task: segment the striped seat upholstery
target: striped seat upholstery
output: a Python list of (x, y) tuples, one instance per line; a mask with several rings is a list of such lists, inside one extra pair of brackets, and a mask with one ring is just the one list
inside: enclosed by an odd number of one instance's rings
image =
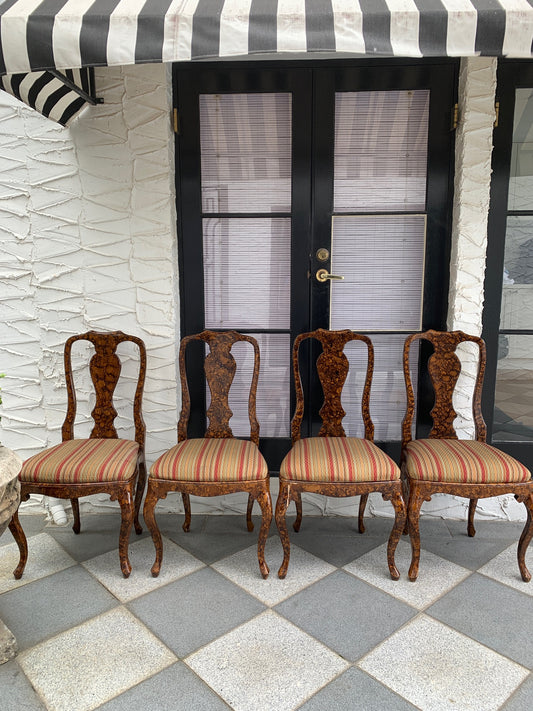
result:
[(75, 439), (66, 441), (33, 456), (24, 462), (19, 478), (23, 482), (76, 484), (118, 481), (125, 481), (135, 475), (139, 445), (134, 441), (119, 439), (94, 439)]
[(176, 481), (205, 482), (231, 482), (259, 480), (268, 477), (268, 467), (257, 446), (249, 441), (230, 438), (219, 439), (213, 438), (202, 438), (184, 440), (166, 452), (151, 466), (150, 478)]
[(483, 442), (468, 440), (440, 439), (422, 439), (409, 442), (406, 447), (406, 469), (409, 477), (420, 480), (453, 483), (497, 483), (524, 482), (531, 479), (531, 472), (518, 461), (509, 455)]
[(282, 462), (280, 472), (280, 479), (319, 482), (367, 482), (396, 480), (400, 478), (400, 470), (393, 460), (369, 440), (349, 437), (313, 437), (298, 440)]

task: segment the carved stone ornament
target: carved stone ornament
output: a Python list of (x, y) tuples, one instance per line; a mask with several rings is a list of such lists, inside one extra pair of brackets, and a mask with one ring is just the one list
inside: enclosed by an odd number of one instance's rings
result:
[[(18, 474), (22, 465), (21, 459), (13, 452), (7, 448), (0, 445), (0, 536), (10, 524), (13, 514), (17, 511), (20, 499), (20, 485), (18, 479)], [(18, 650), (15, 637), (0, 619), (0, 664), (7, 662), (15, 656)]]

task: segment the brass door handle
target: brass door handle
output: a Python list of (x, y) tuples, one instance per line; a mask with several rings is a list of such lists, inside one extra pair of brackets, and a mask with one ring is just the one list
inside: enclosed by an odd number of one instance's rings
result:
[(331, 274), (325, 269), (319, 269), (316, 273), (316, 279), (320, 282), (325, 282), (328, 280), (344, 280), (344, 276)]

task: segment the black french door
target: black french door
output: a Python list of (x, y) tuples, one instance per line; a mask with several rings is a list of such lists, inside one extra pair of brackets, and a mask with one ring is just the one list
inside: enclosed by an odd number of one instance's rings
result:
[[(294, 405), (290, 355), (292, 343), (297, 334), (316, 328), (347, 328), (372, 335), (376, 357), (371, 405), (378, 443), (396, 457), (405, 405), (401, 355), (406, 335), (429, 327), (444, 328), (447, 302), (453, 137), (450, 126), (456, 79), (456, 63), (395, 62), (337, 63), (224, 63), (175, 65), (175, 91), (179, 115), (177, 162), (181, 320), (182, 336), (207, 328), (240, 330), (258, 338), (262, 357), (258, 407), (262, 448), (273, 472), (290, 446), (290, 421)], [(361, 435), (358, 401), (363, 380), (363, 352), (348, 352), (351, 368), (343, 399), (347, 434)], [(317, 353), (304, 351), (301, 364), (310, 405), (303, 432), (315, 434), (322, 396), (311, 367)], [(246, 435), (245, 381), (237, 386), (232, 424), (235, 435)], [(202, 399), (201, 353), (192, 358), (190, 388)], [(197, 410), (190, 430), (198, 436), (205, 430), (205, 410)], [(424, 383), (420, 383), (419, 400), (432, 399)]]

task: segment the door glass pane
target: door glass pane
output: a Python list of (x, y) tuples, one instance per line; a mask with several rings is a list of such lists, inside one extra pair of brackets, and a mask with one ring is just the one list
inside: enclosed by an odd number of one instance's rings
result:
[(426, 215), (361, 216), (350, 215), (333, 217), (332, 246), (332, 273), (344, 276), (344, 281), (331, 281), (331, 296), (330, 324), (333, 329), (349, 328), (353, 330), (419, 330), (421, 326), (426, 223)]
[[(401, 440), (401, 425), (406, 409), (406, 399), (403, 369), (403, 349), (405, 336), (396, 334), (371, 335), (374, 348), (375, 363), (370, 400), (370, 412), (375, 428), (375, 441)], [(342, 397), (343, 407), (347, 414), (343, 421), (343, 425), (348, 436), (364, 437), (364, 429), (361, 416), (361, 398), (366, 374), (367, 356), (367, 349), (365, 344), (355, 341), (347, 344), (345, 351), (350, 364), (350, 369)], [(418, 368), (418, 348), (411, 347), (410, 363), (416, 403), (417, 372)]]
[(266, 93), (251, 94), (218, 94), (200, 95), (202, 207), (203, 213), (289, 212), (291, 207), (291, 95), (287, 93), (272, 94)]
[(428, 123), (429, 111), (429, 90), (409, 91), (345, 92), (336, 94), (335, 124), (334, 193), (334, 212), (416, 211), (425, 209), (426, 189)]
[(533, 360), (531, 356), (533, 352), (533, 335), (525, 335), (499, 334), (499, 345), (493, 428), (493, 441), (533, 441)]
[(525, 88), (516, 90), (511, 169), (509, 187), (509, 210), (533, 210), (533, 89)]
[(290, 265), (291, 223), (290, 218), (213, 218), (203, 219), (205, 324), (207, 328), (233, 328), (237, 329), (256, 328), (290, 328)]
[[(259, 344), (261, 360), (256, 406), (257, 416), (260, 426), (260, 437), (288, 437), (290, 418), (289, 408), (290, 374), (288, 355), (291, 347), (289, 334), (253, 334)], [(247, 342), (237, 342), (231, 350), (237, 364), (236, 375), (230, 391), (229, 405), (233, 413), (230, 425), (235, 436), (250, 437), (250, 426), (248, 416), (248, 395), (253, 372), (254, 356), (252, 347)], [(210, 399), (209, 389), (206, 388), (207, 407), (209, 407)]]
[(504, 264), (504, 273), (502, 295), (501, 321), (500, 328), (505, 329), (533, 329), (533, 216), (509, 216), (507, 222)]

